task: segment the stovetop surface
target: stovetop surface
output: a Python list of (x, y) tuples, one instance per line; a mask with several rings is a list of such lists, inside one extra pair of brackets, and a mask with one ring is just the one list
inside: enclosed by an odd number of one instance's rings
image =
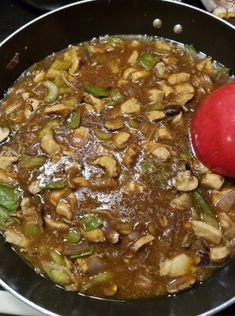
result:
[[(22, 2), (18, 0), (0, 0), (0, 42), (14, 31), (18, 29), (21, 26), (44, 13), (44, 12)], [(219, 313), (218, 315), (230, 316), (235, 315), (235, 304)], [(185, 0), (184, 2), (198, 7), (204, 9), (203, 6), (199, 0)], [(71, 0), (67, 2), (72, 2)], [(234, 21), (233, 22), (234, 25)]]

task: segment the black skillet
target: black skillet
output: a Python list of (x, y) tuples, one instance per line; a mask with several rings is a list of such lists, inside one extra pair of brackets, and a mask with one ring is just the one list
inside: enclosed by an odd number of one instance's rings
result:
[[(189, 6), (168, 1), (146, 0), (92, 0), (73, 4), (43, 16), (37, 19), (20, 29), (0, 44), (0, 98), (6, 90), (28, 66), (50, 54), (63, 48), (70, 44), (88, 40), (94, 37), (107, 34), (143, 34), (163, 36), (187, 44), (193, 43), (197, 48), (221, 62), (235, 71), (235, 28), (229, 24), (218, 19), (203, 11)], [(9, 245), (4, 243), (4, 239), (0, 236), (0, 285), (27, 303), (48, 315), (83, 316), (145, 316), (168, 315), (172, 316), (211, 315), (235, 302), (235, 260), (226, 266), (214, 276), (208, 280), (189, 289), (172, 296), (164, 296), (151, 299), (127, 301), (117, 301), (106, 299), (99, 299), (64, 291), (36, 273), (11, 249)], [(154, 19), (160, 19), (163, 25), (159, 28), (153, 28)], [(182, 33), (180, 27), (174, 27), (179, 23), (182, 27)], [(158, 21), (155, 26), (159, 26), (162, 24)]]

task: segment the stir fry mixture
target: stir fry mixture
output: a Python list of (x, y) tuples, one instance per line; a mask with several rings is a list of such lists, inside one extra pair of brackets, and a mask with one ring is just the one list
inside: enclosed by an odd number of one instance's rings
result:
[(196, 159), (191, 151), (188, 128), (192, 114), (205, 96), (222, 84), (230, 80), (225, 68), (213, 62), (210, 58), (196, 52), (192, 46), (184, 46), (161, 39), (112, 37), (105, 37), (74, 46), (48, 57), (27, 70), (9, 90), (1, 104), (0, 131), (0, 223), (3, 236), (37, 271), (65, 289), (102, 297), (126, 298), (148, 297), (168, 293), (174, 293), (208, 277), (214, 270), (227, 262), (233, 255), (235, 243), (235, 215), (233, 208), (235, 197), (234, 185), (231, 181), (211, 172)]

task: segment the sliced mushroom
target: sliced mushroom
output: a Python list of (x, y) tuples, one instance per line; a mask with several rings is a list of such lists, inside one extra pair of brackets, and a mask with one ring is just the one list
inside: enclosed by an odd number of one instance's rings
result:
[(180, 191), (185, 192), (191, 191), (196, 189), (198, 186), (198, 179), (193, 175), (191, 171), (187, 170), (185, 171), (178, 171), (175, 178), (173, 178), (172, 183), (175, 188)]
[(211, 57), (208, 57), (206, 58), (199, 63), (197, 65), (197, 69), (204, 72), (208, 74), (210, 74), (214, 73), (215, 70), (213, 64)]
[(162, 276), (166, 276), (177, 277), (185, 275), (194, 271), (195, 270), (194, 261), (192, 258), (187, 255), (183, 253), (178, 255), (171, 259), (166, 259), (160, 266), (159, 275)]
[(155, 49), (157, 50), (170, 52), (172, 48), (170, 47), (172, 46), (165, 41), (161, 40), (156, 39), (158, 40), (155, 40), (154, 45), (155, 43)]
[(177, 125), (182, 126), (183, 124), (183, 115), (181, 111), (172, 121), (173, 126), (174, 125)]
[(126, 114), (130, 114), (137, 113), (140, 111), (140, 105), (139, 101), (135, 98), (133, 98), (135, 97), (131, 98), (125, 102), (121, 104), (121, 112)]
[(152, 151), (152, 153), (154, 156), (155, 157), (159, 160), (163, 162), (164, 162), (170, 159), (171, 155), (169, 150), (165, 147), (161, 146), (157, 147)]
[(172, 85), (180, 84), (185, 82), (189, 80), (190, 78), (190, 74), (188, 73), (183, 72), (179, 73), (173, 74), (168, 77), (168, 82)]
[(174, 209), (183, 210), (189, 210), (192, 205), (192, 201), (190, 195), (188, 193), (184, 193), (179, 196), (175, 198), (170, 202), (170, 206)]
[(215, 262), (220, 261), (225, 259), (229, 256), (230, 252), (229, 248), (226, 246), (222, 246), (224, 247), (218, 247), (210, 248), (210, 260)]
[(152, 102), (162, 102), (165, 94), (164, 91), (155, 88), (153, 89), (148, 90), (149, 101), (150, 100)]
[(92, 164), (99, 165), (104, 168), (105, 168), (107, 172), (110, 176), (111, 177), (116, 177), (118, 174), (118, 168), (116, 159), (110, 156), (105, 155), (97, 158)]
[(151, 122), (163, 119), (166, 117), (165, 113), (163, 111), (159, 111), (157, 110), (155, 111), (150, 111), (148, 114), (148, 118), (149, 118)]
[(49, 133), (50, 134), (47, 134), (42, 137), (40, 145), (43, 151), (50, 155), (52, 155), (60, 152), (61, 148), (59, 144), (54, 140), (53, 135)]
[(26, 248), (27, 248), (29, 244), (29, 240), (24, 236), (18, 232), (15, 231), (11, 229), (7, 229), (5, 233), (5, 237), (6, 241), (15, 245), (19, 247)]
[(67, 230), (69, 227), (70, 226), (61, 221), (55, 220), (52, 219), (48, 217), (44, 217), (44, 220), (47, 226), (49, 226), (51, 228), (58, 230)]
[(235, 203), (235, 190), (233, 189), (225, 189), (220, 191), (214, 190), (213, 189), (212, 196), (212, 200), (215, 205), (220, 209), (223, 211), (228, 212), (232, 209)]
[(4, 127), (0, 127), (0, 142), (4, 142), (2, 141), (6, 140), (10, 133), (10, 130), (8, 128)]
[(145, 70), (139, 70), (141, 71), (136, 71), (131, 74), (130, 76), (131, 78), (134, 82), (147, 77), (150, 75), (150, 72), (149, 72)]
[(127, 143), (127, 142), (129, 139), (131, 135), (128, 132), (122, 131), (118, 133), (113, 137), (114, 142), (119, 146), (123, 145), (123, 144)]
[(63, 202), (65, 201), (61, 201), (57, 204), (56, 209), (56, 211), (58, 214), (63, 216), (67, 218), (67, 219), (71, 219), (73, 216), (72, 209), (71, 211), (71, 206), (67, 203)]
[(220, 230), (204, 222), (195, 220), (192, 220), (192, 226), (195, 233), (198, 237), (203, 238), (209, 242), (213, 244), (219, 244), (221, 240), (222, 236), (222, 234)]
[(104, 232), (99, 228), (89, 231), (86, 232), (81, 229), (81, 231), (82, 235), (88, 239), (89, 241), (97, 243), (104, 242), (105, 242), (106, 239), (105, 236)]
[(128, 63), (132, 65), (136, 64), (139, 54), (137, 50), (133, 50), (133, 51), (129, 58), (128, 59)]
[(46, 114), (57, 113), (62, 113), (62, 114), (71, 112), (72, 110), (73, 112), (73, 107), (70, 107), (61, 103), (60, 104), (56, 104), (51, 106), (47, 106), (44, 111)]
[(110, 120), (105, 122), (105, 124), (104, 124), (107, 129), (112, 130), (116, 130), (120, 129), (124, 126), (124, 122), (123, 119), (117, 119), (113, 120)]
[(34, 79), (32, 80), (36, 83), (38, 83), (44, 80), (45, 80), (46, 76), (46, 72), (43, 70), (41, 71), (35, 75)]
[(156, 238), (152, 235), (147, 235), (145, 236), (144, 236), (140, 238), (136, 241), (134, 243), (131, 248), (133, 248), (131, 249), (135, 252), (139, 250), (140, 248), (149, 243), (153, 241)]

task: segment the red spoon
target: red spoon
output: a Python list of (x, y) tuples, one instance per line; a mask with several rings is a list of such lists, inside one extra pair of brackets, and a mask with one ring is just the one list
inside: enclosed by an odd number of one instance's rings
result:
[(235, 177), (235, 81), (224, 85), (212, 92), (203, 102), (195, 113), (192, 120), (191, 127), (191, 138), (193, 147), (196, 155), (201, 162), (211, 170), (224, 176)]

